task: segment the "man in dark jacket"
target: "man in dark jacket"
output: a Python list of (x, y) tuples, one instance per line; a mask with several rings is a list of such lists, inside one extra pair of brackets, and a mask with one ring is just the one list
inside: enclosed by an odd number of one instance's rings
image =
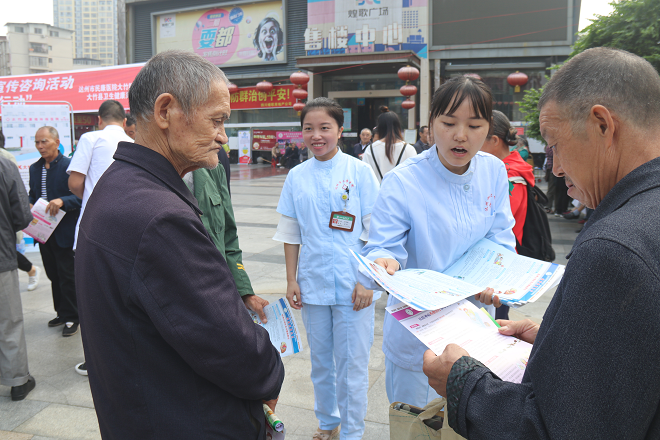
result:
[(362, 155), (367, 148), (373, 143), (371, 142), (372, 134), (371, 129), (365, 128), (360, 132), (360, 142), (356, 143), (353, 148), (352, 154), (356, 159), (361, 159)]
[(29, 202), (33, 206), (40, 197), (48, 202), (46, 212), (56, 215), (61, 208), (66, 213), (47, 241), (39, 245), (46, 274), (51, 281), (54, 307), (58, 315), (48, 323), (49, 328), (64, 325), (62, 336), (70, 336), (78, 332), (79, 321), (76, 296), (74, 269), (74, 252), (73, 248), (76, 224), (80, 215), (81, 199), (70, 192), (68, 185), (68, 175), (66, 171), (72, 159), (63, 156), (59, 150), (59, 134), (55, 128), (46, 126), (39, 129), (35, 136), (36, 147), (42, 157), (38, 161), (31, 165), (29, 170), (30, 180)]
[(417, 154), (420, 154), (424, 151), (429, 149), (432, 145), (429, 145), (429, 130), (428, 126), (421, 126), (418, 132), (419, 138), (414, 145), (415, 151), (416, 149)]
[(284, 366), (265, 329), (254, 324), (237, 290), (230, 270), (199, 217), (204, 215), (181, 177), (197, 168), (217, 166), (221, 146), (228, 141), (223, 124), (230, 116), (230, 100), (223, 72), (196, 54), (182, 51), (167, 51), (154, 56), (137, 75), (128, 94), (131, 111), (137, 119), (136, 144), (120, 142), (112, 163), (95, 187), (80, 224), (76, 260), (76, 269), (85, 355), (88, 362), (90, 384), (102, 436), (106, 439), (265, 439), (264, 402), (274, 408), (284, 377)]
[(33, 217), (30, 212), (27, 194), (17, 168), (9, 159), (0, 156), (0, 384), (11, 387), (11, 397), (13, 401), (23, 400), (35, 385), (35, 380), (29, 375), (26, 343), (24, 331), (22, 307), (17, 270), (18, 264), (16, 259), (15, 234), (29, 225)]
[(450, 344), (438, 358), (431, 352), (425, 353), (424, 370), (436, 391), (448, 399), (448, 424), (461, 435), (470, 439), (660, 439), (660, 319), (660, 215), (660, 77), (651, 64), (636, 55), (610, 48), (595, 48), (580, 53), (565, 64), (546, 85), (539, 103), (541, 134), (554, 151), (553, 172), (557, 177), (566, 177), (569, 195), (596, 210), (575, 242), (562, 280), (539, 326), (529, 321), (502, 321), (501, 334), (512, 335), (534, 344), (521, 384), (503, 381), (459, 346)]

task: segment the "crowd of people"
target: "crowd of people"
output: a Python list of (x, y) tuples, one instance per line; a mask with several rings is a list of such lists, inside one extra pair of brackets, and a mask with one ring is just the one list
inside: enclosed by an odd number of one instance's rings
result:
[[(75, 368), (87, 373), (103, 438), (265, 438), (264, 404), (275, 410), (285, 374), (284, 366), (265, 329), (254, 324), (247, 309), (261, 315), (268, 301), (255, 295), (244, 267), (231, 203), (224, 123), (231, 113), (227, 79), (219, 68), (191, 52), (171, 51), (155, 55), (140, 71), (129, 90), (130, 121), (117, 101), (104, 101), (99, 110), (99, 131), (82, 136), (72, 160), (58, 152), (59, 136), (53, 127), (42, 127), (35, 136), (41, 158), (30, 167), (30, 192), (26, 194), (15, 165), (0, 155), (0, 251), (0, 383), (11, 387), (12, 400), (21, 400), (36, 386), (28, 368), (17, 273), (16, 234), (31, 222), (30, 205), (44, 198), (50, 213), (67, 212), (52, 237), (40, 247), (57, 314), (48, 326), (63, 325), (64, 337), (81, 329), (86, 362)], [(548, 82), (539, 103), (541, 132), (548, 145), (549, 183), (567, 185), (567, 195), (557, 189), (553, 206), (567, 209), (556, 195), (581, 201), (571, 215), (585, 207), (593, 210), (572, 251), (564, 276), (541, 323), (509, 320), (498, 298), (489, 287), (469, 300), (499, 317), (500, 332), (534, 344), (521, 384), (505, 382), (462, 348), (450, 343), (443, 353), (434, 353), (386, 313), (383, 340), (388, 400), (423, 407), (442, 395), (448, 400), (445, 415), (455, 432), (468, 439), (660, 438), (658, 343), (660, 300), (660, 217), (656, 215), (660, 190), (660, 76), (647, 61), (624, 51), (600, 48), (585, 51), (565, 64)], [(444, 271), (480, 239), (488, 239), (514, 252), (521, 245), (535, 181), (527, 147), (505, 115), (493, 109), (492, 91), (479, 79), (462, 75), (445, 81), (433, 94), (428, 126), (420, 127), (416, 145), (403, 141), (398, 115), (384, 108), (373, 130), (364, 129), (351, 151), (340, 148), (345, 116), (340, 105), (328, 98), (311, 99), (300, 114), (304, 144), (311, 154), (304, 162), (292, 146), (287, 160), (292, 160), (277, 207), (280, 218), (274, 240), (283, 243), (289, 305), (302, 313), (309, 349), (318, 430), (310, 434), (315, 440), (361, 439), (365, 429), (370, 351), (374, 340), (375, 301), (382, 295), (381, 289), (359, 271), (350, 250), (369, 258), (392, 274), (405, 267)]]

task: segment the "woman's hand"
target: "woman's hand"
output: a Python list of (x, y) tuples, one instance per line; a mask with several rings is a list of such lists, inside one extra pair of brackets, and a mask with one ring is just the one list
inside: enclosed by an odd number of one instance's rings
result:
[(511, 336), (515, 337), (531, 344), (534, 344), (540, 325), (528, 319), (520, 321), (500, 320), (502, 319), (496, 321), (501, 327), (499, 330), (500, 334)]
[(374, 261), (374, 263), (379, 265), (386, 269), (388, 273), (388, 274), (393, 275), (400, 267), (399, 263), (395, 260), (390, 258), (379, 258)]
[(479, 300), (481, 302), (487, 305), (493, 305), (498, 309), (502, 304), (498, 296), (494, 292), (493, 288), (486, 288), (485, 290), (475, 295), (475, 299)]
[(353, 291), (352, 296), (352, 301), (354, 304), (353, 310), (358, 311), (371, 305), (373, 300), (373, 290), (368, 290), (359, 283), (357, 283)]
[(286, 297), (289, 303), (294, 309), (299, 310), (303, 307), (300, 289), (299, 284), (295, 281), (290, 281), (287, 285), (287, 290)]

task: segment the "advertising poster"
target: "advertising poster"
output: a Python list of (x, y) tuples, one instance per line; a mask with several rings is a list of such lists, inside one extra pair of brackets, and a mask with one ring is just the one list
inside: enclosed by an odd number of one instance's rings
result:
[(251, 163), (251, 154), (250, 135), (250, 131), (238, 131), (239, 157), (239, 164), (247, 164)]
[[(174, 49), (193, 51), (218, 66), (236, 66), (286, 62), (285, 19), (285, 12), (281, 0), (233, 6), (190, 10), (170, 11), (154, 14), (156, 53)], [(171, 18), (171, 22), (164, 22), (162, 18)], [(172, 26), (163, 26), (172, 22)]]
[(287, 142), (292, 144), (296, 144), (299, 148), (303, 148), (304, 142), (302, 132), (293, 132), (288, 131), (284, 132), (276, 132), (277, 142), (279, 147), (283, 155)]
[(232, 110), (271, 108), (279, 108), (286, 107), (291, 108), (296, 101), (291, 92), (297, 87), (293, 85), (285, 85), (283, 86), (274, 86), (270, 92), (266, 93), (259, 92), (255, 87), (249, 87), (239, 88), (238, 92), (231, 94), (230, 103)]
[(18, 161), (21, 155), (29, 153), (37, 153), (34, 160), (35, 162), (39, 156), (35, 144), (35, 134), (40, 127), (47, 126), (52, 126), (58, 131), (61, 143), (64, 148), (63, 154), (68, 155), (71, 151), (71, 124), (70, 111), (68, 105), (60, 105), (2, 104), (2, 130), (5, 137), (5, 148), (14, 153)]
[(305, 51), (308, 56), (410, 50), (414, 52), (421, 58), (427, 58), (427, 32), (428, 0), (356, 0), (352, 1), (316, 0), (308, 0), (308, 26), (305, 32)]
[(265, 150), (270, 151), (277, 143), (275, 130), (253, 130), (252, 133), (253, 140), (252, 143), (252, 150)]
[(343, 124), (344, 131), (351, 131), (352, 113), (352, 109), (350, 108), (343, 108), (344, 118), (344, 126)]

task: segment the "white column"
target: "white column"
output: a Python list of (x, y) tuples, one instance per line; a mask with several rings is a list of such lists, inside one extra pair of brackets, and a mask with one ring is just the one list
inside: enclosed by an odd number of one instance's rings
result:
[(322, 75), (314, 75), (313, 72), (307, 72), (310, 78), (308, 85), (308, 101), (322, 96)]

